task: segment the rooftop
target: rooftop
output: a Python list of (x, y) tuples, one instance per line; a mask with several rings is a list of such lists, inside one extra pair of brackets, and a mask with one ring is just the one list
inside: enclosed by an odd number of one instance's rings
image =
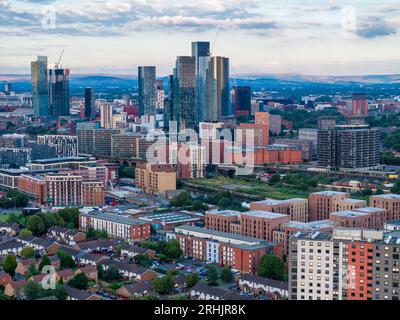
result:
[(140, 216), (139, 218), (143, 220), (154, 222), (160, 221), (160, 223), (165, 224), (170, 224), (182, 222), (192, 222), (200, 220), (198, 219), (200, 218), (195, 218), (187, 214), (181, 213), (169, 212), (171, 213), (160, 213), (148, 214)]
[(228, 217), (234, 217), (232, 216), (239, 217), (241, 214), (241, 212), (233, 210), (221, 210), (215, 209), (217, 210), (211, 210), (207, 212), (208, 216), (209, 214), (214, 215), (218, 215)]
[(329, 214), (331, 215), (343, 217), (352, 218), (364, 216), (366, 216), (369, 214), (366, 212), (362, 212), (347, 210), (343, 211), (333, 212)]
[(382, 195), (378, 195), (374, 196), (377, 197), (387, 199), (396, 199), (400, 200), (400, 194), (380, 194)]
[(242, 212), (242, 216), (250, 216), (259, 218), (270, 219), (280, 218), (285, 217), (289, 217), (289, 216), (285, 214), (275, 213), (266, 211), (262, 211), (253, 210), (253, 211)]
[(347, 192), (343, 192), (328, 190), (324, 190), (326, 191), (322, 191), (311, 193), (313, 195), (332, 196), (337, 195), (344, 195), (348, 194)]
[(293, 202), (304, 201), (308, 201), (308, 199), (300, 198), (292, 198), (283, 200), (269, 199), (270, 198), (263, 200), (254, 202), (254, 203), (268, 205), (272, 206), (275, 205), (284, 204)]
[(148, 222), (143, 220), (137, 219), (133, 219), (124, 215), (113, 214), (111, 213), (105, 213), (93, 212), (91, 213), (81, 213), (82, 216), (91, 217), (103, 220), (119, 223), (129, 225), (138, 225), (148, 223)]

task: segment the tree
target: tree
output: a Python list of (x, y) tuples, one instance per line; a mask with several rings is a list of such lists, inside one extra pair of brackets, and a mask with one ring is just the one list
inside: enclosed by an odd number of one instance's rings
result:
[(218, 272), (216, 268), (212, 266), (210, 266), (207, 271), (207, 284), (210, 286), (214, 286), (218, 285), (218, 280), (219, 276)]
[(274, 173), (271, 177), (269, 181), (269, 184), (272, 185), (273, 185), (280, 182), (281, 178), (279, 173)]
[(204, 205), (202, 201), (198, 200), (194, 200), (192, 203), (192, 208), (190, 208), (194, 211), (202, 211), (207, 210), (207, 206), (205, 204)]
[(88, 288), (89, 284), (89, 280), (85, 274), (81, 272), (82, 273), (79, 273), (73, 278), (69, 281), (68, 285), (75, 288), (82, 290), (86, 290)]
[(31, 247), (25, 247), (21, 250), (21, 254), (20, 252), (21, 257), (26, 259), (35, 257), (35, 250)]
[(175, 284), (173, 279), (172, 276), (168, 275), (167, 276), (159, 277), (155, 277), (153, 280), (153, 287), (156, 292), (160, 294), (166, 294), (170, 293), (173, 289)]
[(111, 266), (106, 270), (104, 272), (104, 280), (109, 282), (111, 281), (115, 281), (121, 279), (121, 276), (118, 270), (115, 266)]
[(66, 253), (62, 250), (57, 250), (56, 254), (60, 260), (60, 265), (61, 269), (70, 268), (71, 268), (75, 267), (75, 262), (72, 257), (72, 256)]
[(220, 276), (221, 280), (223, 280), (225, 282), (232, 282), (233, 280), (233, 274), (230, 268), (226, 266), (221, 270)]
[(4, 260), (3, 265), (3, 270), (7, 273), (12, 277), (15, 275), (15, 270), (17, 266), (17, 262), (16, 257), (14, 254), (10, 253), (9, 255), (8, 253)]
[(199, 277), (197, 272), (193, 272), (195, 273), (188, 274), (186, 277), (186, 285), (189, 287), (191, 287), (198, 283)]
[(107, 239), (109, 238), (107, 232), (105, 231), (100, 230), (96, 230), (92, 228), (90, 228), (87, 233), (87, 239), (93, 240), (102, 239)]
[(144, 254), (138, 254), (134, 256), (135, 263), (139, 265), (147, 268), (151, 266), (152, 261), (150, 257), (148, 255)]
[(60, 284), (56, 284), (56, 289), (54, 290), (54, 294), (58, 300), (66, 300), (68, 296), (68, 294), (66, 290), (64, 285)]
[(38, 269), (40, 271), (42, 270), (44, 266), (49, 265), (51, 265), (51, 261), (48, 257), (47, 255), (43, 255), (41, 258), (41, 259)]
[(391, 189), (391, 192), (396, 194), (400, 194), (400, 182), (398, 181), (396, 181), (393, 185)]
[(187, 206), (191, 205), (192, 201), (192, 198), (189, 192), (185, 191), (183, 192), (171, 199), (170, 204), (171, 207), (178, 207)]
[(181, 251), (179, 242), (175, 239), (172, 239), (168, 241), (165, 248), (165, 252), (169, 258), (175, 259), (179, 259), (181, 255)]
[(79, 209), (75, 208), (65, 208), (58, 211), (57, 212), (58, 214), (65, 222), (70, 228), (78, 228), (79, 226)]
[(43, 289), (38, 282), (32, 281), (28, 281), (24, 289), (24, 294), (27, 300), (35, 300), (40, 298), (43, 297)]
[(29, 229), (35, 236), (42, 235), (47, 232), (42, 218), (41, 217), (37, 215), (32, 215), (34, 216), (30, 216), (27, 221), (27, 229)]
[(38, 272), (34, 264), (33, 263), (29, 265), (27, 269), (28, 278), (30, 277), (38, 274)]
[(31, 231), (27, 229), (22, 229), (19, 234), (21, 236), (31, 236), (33, 235), (32, 231)]
[(146, 300), (160, 300), (159, 296), (152, 294), (145, 294), (143, 299)]
[(259, 275), (263, 277), (269, 278), (282, 281), (286, 279), (286, 266), (284, 262), (278, 257), (273, 254), (267, 254), (263, 256), (262, 256), (260, 260), (259, 267)]

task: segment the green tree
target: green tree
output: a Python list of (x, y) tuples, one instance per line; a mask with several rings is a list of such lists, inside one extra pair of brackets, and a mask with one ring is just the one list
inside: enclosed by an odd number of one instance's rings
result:
[(30, 277), (38, 274), (38, 272), (34, 264), (33, 263), (29, 265), (27, 269), (28, 278)]
[(44, 266), (49, 265), (51, 265), (51, 261), (47, 255), (43, 255), (41, 258), (41, 259), (38, 269), (40, 271), (42, 270)]
[(59, 216), (63, 219), (70, 229), (71, 228), (78, 228), (79, 226), (79, 209), (75, 208), (65, 208), (58, 211), (57, 212)]
[(115, 266), (111, 266), (106, 270), (104, 272), (104, 280), (109, 282), (114, 281), (121, 279), (121, 276), (118, 270)]
[(218, 283), (219, 275), (217, 270), (214, 266), (210, 266), (207, 271), (207, 284), (210, 286), (214, 286), (218, 285)]
[(40, 284), (34, 281), (28, 281), (28, 282), (24, 288), (23, 293), (24, 291), (24, 296), (25, 296), (27, 300), (33, 300), (41, 298), (44, 296), (43, 288), (40, 285)]
[(152, 294), (146, 294), (143, 299), (146, 300), (160, 300), (159, 296)]
[(56, 289), (54, 290), (54, 294), (58, 300), (66, 300), (68, 296), (67, 290), (66, 290), (64, 285), (60, 284), (56, 284)]
[(165, 252), (169, 258), (175, 259), (179, 259), (181, 255), (181, 251), (179, 242), (175, 239), (172, 239), (168, 241), (166, 245)]
[(33, 235), (32, 231), (31, 231), (27, 229), (22, 229), (19, 234), (21, 236), (31, 236)]
[(233, 274), (230, 268), (226, 266), (221, 270), (220, 276), (221, 280), (225, 282), (232, 282), (234, 277), (233, 278)]
[(259, 267), (259, 275), (263, 277), (270, 278), (276, 280), (281, 280), (281, 281), (285, 280), (287, 275), (286, 272), (286, 266), (284, 262), (278, 257), (273, 254), (267, 254), (263, 256), (262, 256), (260, 260)]
[(14, 254), (10, 253), (6, 255), (6, 256), (3, 263), (3, 270), (7, 273), (12, 277), (15, 275), (15, 271), (17, 266), (17, 262), (16, 257)]
[(391, 189), (391, 192), (396, 194), (400, 194), (400, 182), (398, 181), (396, 181), (393, 185)]
[(60, 260), (60, 267), (63, 269), (67, 268), (71, 268), (75, 267), (75, 262), (71, 255), (68, 254), (62, 250), (57, 250), (56, 254)]
[(81, 272), (76, 275), (69, 281), (68, 285), (75, 288), (82, 290), (86, 290), (88, 288), (89, 284), (89, 280), (85, 274)]
[(186, 277), (186, 285), (189, 287), (191, 287), (195, 285), (199, 281), (199, 277), (197, 272), (195, 272), (188, 274)]
[(34, 216), (30, 216), (27, 221), (27, 229), (29, 229), (35, 236), (39, 236), (44, 234), (46, 231), (45, 225), (42, 218), (41, 217), (37, 215), (32, 215)]
[(153, 287), (156, 292), (160, 294), (166, 294), (170, 293), (173, 289), (175, 284), (173, 279), (172, 276), (166, 275), (168, 276), (156, 277), (153, 280)]
[(183, 192), (171, 199), (170, 204), (171, 207), (177, 207), (188, 206), (192, 204), (192, 198), (189, 192), (185, 191)]
[(31, 247), (25, 247), (21, 250), (21, 254), (20, 252), (21, 257), (26, 259), (35, 257), (35, 250)]
[(272, 185), (276, 184), (280, 182), (281, 178), (279, 173), (274, 173), (271, 177), (269, 181), (269, 184)]
[(139, 265), (147, 268), (151, 266), (152, 262), (151, 258), (148, 255), (144, 254), (138, 254), (134, 256), (135, 263)]

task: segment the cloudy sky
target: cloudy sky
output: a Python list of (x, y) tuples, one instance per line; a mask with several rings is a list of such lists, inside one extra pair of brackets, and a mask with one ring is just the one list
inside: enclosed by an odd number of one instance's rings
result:
[(219, 32), (212, 54), (230, 57), (232, 73), (296, 73), (320, 75), (391, 74), (400, 72), (400, 2), (396, 0), (213, 0), (0, 0), (0, 73), (29, 73), (30, 61), (38, 55), (47, 55), (51, 64), (58, 59), (61, 49), (65, 49), (62, 64), (76, 74), (89, 73), (136, 74), (138, 65), (156, 65), (160, 76), (171, 72), (176, 55), (190, 55), (190, 41), (213, 41)]

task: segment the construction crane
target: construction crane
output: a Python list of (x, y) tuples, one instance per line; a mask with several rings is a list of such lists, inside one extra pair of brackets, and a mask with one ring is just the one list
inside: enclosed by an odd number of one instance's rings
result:
[(58, 69), (59, 69), (60, 64), (62, 57), (64, 53), (64, 49), (62, 49), (62, 51), (58, 60), (58, 62), (55, 62), (55, 68)]
[(210, 54), (211, 57), (213, 52), (214, 51), (216, 42), (220, 31), (218, 30), (215, 37), (211, 47)]

